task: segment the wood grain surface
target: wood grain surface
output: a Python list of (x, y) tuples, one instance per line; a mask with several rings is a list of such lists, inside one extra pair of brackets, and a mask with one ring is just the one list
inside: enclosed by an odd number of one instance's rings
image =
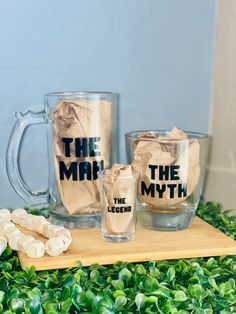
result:
[[(105, 241), (101, 239), (101, 229), (79, 230), (72, 230), (73, 241), (68, 251), (57, 257), (51, 257), (46, 255), (39, 259), (33, 259), (29, 258), (23, 253), (19, 253), (19, 258), (23, 268), (35, 265), (36, 270), (58, 269), (69, 267), (75, 267), (78, 260), (85, 266), (95, 263), (104, 264), (111, 264), (119, 261), (136, 262), (154, 260), (175, 259), (210, 256), (231, 255), (236, 254), (236, 241), (230, 238), (204, 221), (195, 216), (192, 226), (186, 230), (174, 232), (163, 232), (148, 230), (137, 225), (136, 240), (123, 243), (113, 243)], [(35, 233), (22, 229), (25, 233), (34, 235), (38, 239), (46, 241), (46, 239)]]

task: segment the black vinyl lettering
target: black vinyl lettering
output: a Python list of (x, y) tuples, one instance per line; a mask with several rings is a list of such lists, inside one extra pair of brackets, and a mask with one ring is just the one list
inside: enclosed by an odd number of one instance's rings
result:
[(187, 184), (185, 183), (181, 184), (178, 184), (178, 196), (179, 198), (184, 197), (188, 196), (187, 195)]
[(64, 143), (64, 147), (65, 157), (69, 157), (71, 156), (70, 151), (70, 145), (73, 141), (73, 138), (62, 138), (62, 142)]
[(163, 193), (164, 193), (166, 189), (166, 185), (165, 184), (161, 185), (160, 184), (156, 184), (156, 189), (159, 195), (159, 198), (163, 198)]
[(65, 176), (68, 180), (72, 177), (73, 182), (78, 180), (77, 169), (77, 162), (71, 162), (70, 167), (69, 165), (68, 169), (63, 161), (59, 161), (59, 170), (60, 180), (64, 180)]
[(171, 170), (170, 179), (173, 180), (180, 180), (180, 178), (178, 174), (178, 171), (180, 167), (179, 165), (173, 165), (171, 166)]
[(169, 166), (164, 166), (160, 165), (159, 168), (159, 180), (168, 180), (169, 178)]
[(151, 183), (148, 188), (143, 180), (141, 183), (141, 194), (143, 195), (147, 195), (151, 194), (151, 197), (154, 197), (155, 193), (154, 184)]
[(82, 162), (80, 162), (79, 167), (79, 180), (82, 181), (85, 179), (85, 174), (87, 180), (91, 180), (91, 166), (90, 162), (84, 161)]
[(99, 137), (91, 137), (93, 138), (89, 138), (89, 154), (91, 157), (100, 156), (101, 156), (101, 152), (99, 150), (99, 145), (95, 142), (98, 142), (102, 139)]
[(99, 173), (97, 172), (104, 169), (104, 161), (102, 160), (98, 162), (97, 161), (93, 161), (93, 178), (95, 181), (98, 177), (97, 173)]
[(149, 167), (151, 170), (151, 180), (155, 180), (155, 170), (159, 167), (156, 165), (149, 165)]
[(175, 184), (168, 184), (167, 186), (170, 190), (170, 198), (174, 198), (174, 190), (177, 185)]
[(87, 157), (88, 155), (88, 145), (87, 138), (75, 138), (75, 156), (78, 157)]

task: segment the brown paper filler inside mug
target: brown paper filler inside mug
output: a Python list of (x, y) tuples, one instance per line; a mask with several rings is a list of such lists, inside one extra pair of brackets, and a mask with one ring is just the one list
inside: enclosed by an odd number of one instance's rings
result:
[[(188, 139), (188, 135), (180, 129), (174, 128), (167, 136), (157, 136), (148, 132), (142, 134), (135, 140), (133, 150), (133, 156), (132, 166), (134, 170), (140, 173), (138, 188), (138, 198), (141, 202), (149, 204), (155, 209), (155, 207), (160, 208), (165, 208), (176, 205), (182, 202), (189, 197), (196, 188), (198, 184), (200, 175), (200, 146), (198, 140), (194, 139)], [(153, 198), (150, 194), (141, 195), (141, 188), (142, 180), (147, 188), (152, 183), (161, 185), (174, 183), (179, 184), (187, 184), (187, 195), (179, 198), (176, 192), (172, 199), (167, 193), (163, 193), (163, 198), (159, 198), (157, 193)], [(175, 165), (179, 165), (179, 180), (176, 181), (166, 180), (159, 181), (156, 177), (153, 181), (150, 175), (150, 170), (149, 165), (168, 166)], [(183, 140), (181, 146), (181, 151), (177, 153), (178, 140)]]
[[(61, 99), (57, 104), (51, 116), (53, 127), (54, 159), (55, 173), (58, 189), (63, 205), (71, 215), (80, 214), (86, 214), (95, 213), (100, 211), (100, 201), (98, 185), (98, 180), (86, 180), (81, 181), (77, 180), (74, 181), (70, 179), (60, 180), (59, 173), (59, 163), (63, 162), (68, 168), (72, 161), (79, 164), (84, 161), (89, 161), (93, 166), (93, 162), (100, 164), (103, 163), (104, 170), (109, 168), (110, 156), (110, 146), (112, 131), (112, 107), (108, 101), (99, 101), (99, 116), (97, 113), (97, 106), (98, 102), (94, 100), (86, 100), (72, 99), (74, 100)], [(65, 147), (62, 138), (93, 138), (100, 138), (99, 146), (100, 156), (92, 157), (76, 157), (75, 149), (73, 144), (70, 145), (70, 157), (65, 157)]]

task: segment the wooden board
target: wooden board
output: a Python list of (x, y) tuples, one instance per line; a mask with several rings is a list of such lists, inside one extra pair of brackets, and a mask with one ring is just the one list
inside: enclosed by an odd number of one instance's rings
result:
[[(138, 225), (135, 240), (123, 243), (113, 243), (105, 241), (101, 239), (101, 229), (79, 230), (72, 230), (73, 240), (72, 244), (67, 252), (57, 257), (51, 257), (46, 255), (39, 259), (33, 259), (29, 258), (23, 253), (19, 253), (19, 258), (23, 268), (35, 265), (36, 270), (56, 269), (77, 266), (76, 262), (79, 261), (85, 266), (95, 263), (104, 264), (111, 264), (119, 261), (136, 262), (154, 260), (175, 259), (210, 256), (231, 255), (236, 255), (236, 242), (196, 216), (191, 227), (186, 230), (174, 232), (163, 232), (147, 230)], [(47, 240), (37, 234), (29, 231), (24, 230), (25, 233), (32, 234), (38, 239)]]

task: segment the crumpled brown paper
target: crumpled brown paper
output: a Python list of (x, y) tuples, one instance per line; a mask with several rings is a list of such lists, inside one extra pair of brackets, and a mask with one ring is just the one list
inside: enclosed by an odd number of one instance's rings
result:
[[(104, 169), (109, 168), (110, 158), (110, 147), (112, 132), (112, 107), (110, 102), (105, 101), (70, 99), (61, 99), (56, 105), (54, 110), (51, 115), (53, 127), (54, 155), (55, 175), (60, 196), (63, 204), (70, 214), (85, 214), (94, 213), (100, 211), (100, 200), (97, 180), (93, 180), (73, 181), (70, 179), (62, 181), (59, 176), (59, 161), (63, 161), (67, 167), (75, 160), (78, 164), (82, 161), (104, 161)], [(75, 152), (74, 145), (71, 143), (71, 157), (65, 157), (64, 145), (61, 138), (80, 138), (100, 137), (99, 149), (102, 156), (90, 157), (75, 157)]]
[[(137, 176), (134, 175), (132, 171), (131, 165), (118, 164), (114, 164), (110, 171), (104, 178), (101, 182), (102, 186), (101, 191), (101, 195), (102, 213), (106, 228), (109, 233), (119, 234), (128, 231), (130, 226), (133, 221), (135, 213), (135, 209), (137, 193)], [(120, 212), (108, 212), (108, 208), (114, 207), (116, 208), (125, 207), (129, 206), (131, 207), (131, 211), (122, 213)], [(125, 204), (116, 204), (114, 198), (125, 198)]]
[[(169, 134), (164, 136), (156, 136), (150, 133), (143, 133), (134, 141), (132, 168), (140, 173), (138, 189), (138, 199), (142, 202), (146, 203), (154, 207), (165, 208), (178, 204), (185, 200), (196, 188), (198, 184), (200, 175), (200, 147), (199, 142), (195, 139), (189, 139), (186, 133), (174, 127)], [(170, 198), (168, 193), (163, 193), (163, 198), (159, 198), (157, 192), (153, 198), (151, 195), (141, 195), (141, 184), (142, 180), (148, 187), (151, 183), (163, 185), (161, 184), (183, 183), (181, 184), (187, 183), (187, 196), (179, 197), (175, 194), (174, 198)], [(149, 165), (165, 166), (176, 165), (180, 166), (178, 174), (179, 174), (180, 179), (175, 181), (167, 180), (158, 181), (157, 177), (154, 181), (151, 178)]]

